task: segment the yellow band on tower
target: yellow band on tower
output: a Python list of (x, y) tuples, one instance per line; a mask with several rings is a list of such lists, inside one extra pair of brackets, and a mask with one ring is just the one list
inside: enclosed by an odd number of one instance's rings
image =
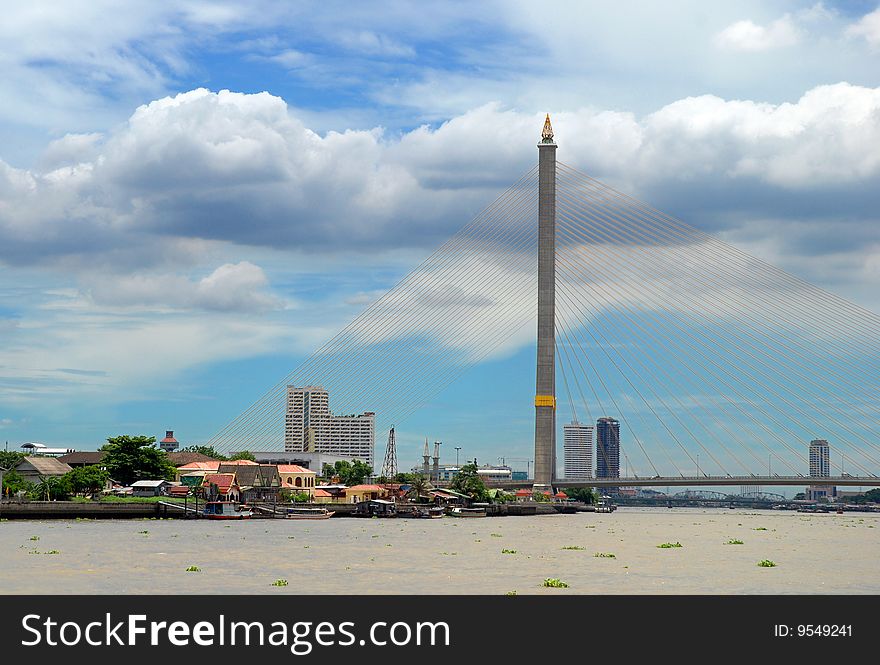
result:
[(549, 395), (536, 395), (535, 400), (535, 406), (538, 407), (547, 407), (547, 406), (555, 408), (556, 406), (556, 401), (555, 396)]

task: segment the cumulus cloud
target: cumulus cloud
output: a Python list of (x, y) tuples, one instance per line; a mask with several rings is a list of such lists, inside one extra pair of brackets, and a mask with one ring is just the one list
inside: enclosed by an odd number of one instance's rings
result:
[[(47, 160), (55, 167), (44, 172), (0, 166), (0, 261), (17, 262), (78, 255), (91, 258), (113, 252), (143, 253), (143, 265), (161, 260), (163, 247), (185, 253), (192, 243), (217, 242), (308, 251), (360, 251), (437, 245), (535, 162), (531, 137), (541, 125), (541, 115), (486, 104), (434, 128), (423, 126), (399, 136), (387, 136), (381, 128), (320, 135), (307, 128), (275, 95), (198, 90), (154, 101), (137, 109), (125, 126), (103, 137), (67, 137), (49, 147)], [(693, 189), (693, 197), (702, 197), (707, 183), (717, 188), (721, 207), (742, 206), (740, 187), (771, 189), (781, 194), (770, 205), (784, 204), (787, 190), (804, 197), (846, 189), (856, 195), (838, 203), (851, 213), (868, 199), (880, 170), (880, 156), (873, 148), (880, 140), (880, 90), (842, 83), (814, 88), (794, 102), (779, 104), (724, 99), (709, 95), (681, 99), (641, 118), (631, 113), (582, 109), (553, 115), (561, 147), (560, 158), (637, 193), (652, 193), (664, 187)]]
[(715, 42), (719, 47), (739, 51), (756, 52), (792, 46), (798, 43), (802, 35), (791, 15), (787, 14), (765, 26), (757, 24), (750, 20), (740, 20), (728, 26), (716, 35)]
[(862, 38), (868, 42), (873, 48), (880, 48), (880, 7), (872, 12), (864, 16), (857, 22), (849, 26), (846, 31), (847, 36), (857, 38)]
[(225, 264), (196, 282), (182, 275), (164, 274), (139, 274), (123, 275), (110, 280), (102, 280), (89, 289), (90, 298), (98, 305), (120, 307), (153, 307), (190, 310), (195, 309), (223, 312), (261, 312), (283, 307), (283, 301), (267, 291), (268, 280), (262, 268), (246, 261), (235, 264)]

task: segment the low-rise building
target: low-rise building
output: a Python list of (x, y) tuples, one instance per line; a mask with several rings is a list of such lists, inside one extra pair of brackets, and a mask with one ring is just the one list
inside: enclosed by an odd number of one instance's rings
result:
[(381, 485), (363, 484), (344, 488), (345, 503), (359, 503), (359, 502), (385, 498), (389, 495), (389, 491)]
[(236, 473), (207, 473), (204, 478), (202, 484), (204, 496), (208, 500), (240, 501), (242, 493), (240, 486), (236, 482)]
[(282, 488), (304, 493), (308, 494), (311, 498), (315, 490), (317, 474), (316, 472), (294, 464), (278, 464), (277, 467), (282, 483)]
[(242, 500), (247, 502), (260, 501), (267, 501), (276, 502), (281, 488), (281, 478), (276, 465), (266, 464), (260, 464), (246, 460), (221, 462), (216, 473), (234, 473), (235, 481), (241, 491)]
[(64, 475), (72, 470), (71, 466), (55, 458), (49, 457), (27, 456), (19, 461), (13, 468), (24, 480), (37, 483), (47, 477), (58, 477)]
[(165, 493), (166, 488), (170, 486), (170, 482), (165, 480), (141, 480), (131, 484), (132, 492), (132, 496), (141, 497), (151, 497), (160, 496)]

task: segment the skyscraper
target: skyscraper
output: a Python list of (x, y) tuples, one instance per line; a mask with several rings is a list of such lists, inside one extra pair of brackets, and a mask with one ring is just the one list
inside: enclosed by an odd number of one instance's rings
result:
[(372, 466), (374, 455), (374, 426), (375, 414), (371, 412), (341, 416), (332, 414), (329, 407), (329, 392), (320, 386), (309, 386), (301, 387), (287, 386), (287, 404), (285, 418), (285, 452), (324, 452), (364, 461)]
[[(620, 428), (619, 421), (610, 417), (602, 417), (597, 420), (596, 431), (596, 478), (619, 478), (620, 436)], [(617, 491), (618, 487), (611, 487), (606, 489), (610, 493)]]
[(592, 478), (592, 452), (593, 426), (579, 423), (576, 419), (569, 424), (564, 425), (564, 477), (569, 480), (583, 480)]
[[(809, 475), (813, 478), (825, 478), (830, 477), (830, 446), (827, 440), (815, 439), (810, 442), (809, 449)], [(827, 486), (811, 485), (807, 490), (807, 495), (810, 500), (832, 497), (836, 495), (836, 488), (832, 486)]]

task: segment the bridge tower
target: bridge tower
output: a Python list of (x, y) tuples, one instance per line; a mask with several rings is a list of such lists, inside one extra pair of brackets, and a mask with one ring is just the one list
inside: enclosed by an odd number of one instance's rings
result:
[(547, 114), (538, 146), (539, 155), (538, 232), (538, 297), (536, 385), (535, 408), (535, 489), (551, 489), (555, 474), (556, 460), (555, 432), (556, 428), (555, 366), (555, 238), (556, 216), (556, 148), (550, 118)]

